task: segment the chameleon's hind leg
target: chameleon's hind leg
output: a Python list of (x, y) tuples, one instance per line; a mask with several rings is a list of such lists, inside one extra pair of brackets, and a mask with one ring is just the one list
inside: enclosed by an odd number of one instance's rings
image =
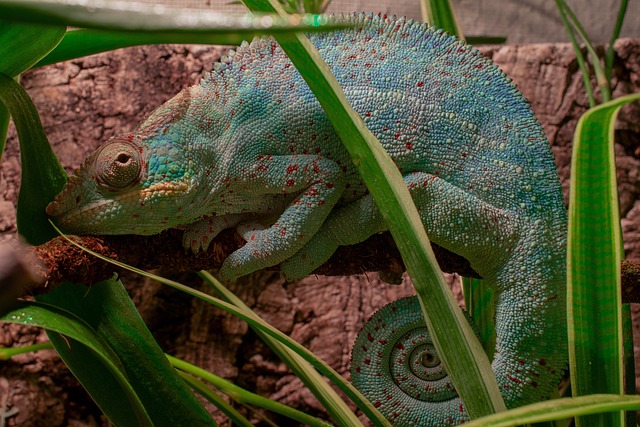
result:
[[(442, 179), (424, 172), (415, 172), (405, 176), (405, 181), (411, 193), (429, 237), (436, 243), (472, 261), (482, 259), (482, 263), (493, 263), (494, 258), (503, 256), (507, 248), (515, 244), (517, 232), (515, 234), (516, 223), (510, 213), (495, 207)], [(328, 260), (338, 246), (355, 244), (363, 241), (374, 234), (388, 229), (371, 196), (367, 195), (358, 200), (334, 210), (326, 220), (321, 228), (303, 248), (281, 265), (281, 270), (288, 280), (300, 279), (314, 270)], [(480, 274), (477, 268), (483, 269), (481, 265), (473, 265)]]

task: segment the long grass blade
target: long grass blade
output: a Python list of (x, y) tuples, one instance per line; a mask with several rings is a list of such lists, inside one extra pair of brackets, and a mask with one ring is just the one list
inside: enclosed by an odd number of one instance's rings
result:
[(450, 0), (420, 0), (422, 19), (432, 25), (434, 25), (461, 39), (464, 39), (454, 8)]
[[(570, 398), (564, 398), (541, 402), (513, 409), (486, 417), (467, 423), (464, 427), (511, 427), (520, 426), (524, 424), (565, 419), (570, 417), (614, 411), (632, 410), (636, 411), (640, 409), (640, 396), (631, 396), (604, 394), (596, 394), (592, 395)], [(612, 427), (612, 424), (600, 424), (600, 426)]]
[(566, 3), (562, 0), (556, 0), (556, 3), (559, 14), (576, 55), (576, 59), (582, 76), (584, 86), (589, 102), (590, 107), (594, 107), (597, 105), (591, 84), (589, 70), (585, 59), (572, 27), (565, 11)]
[(206, 9), (173, 8), (164, 5), (122, 0), (0, 0), (0, 13), (5, 20), (52, 25), (63, 25), (107, 30), (155, 32), (160, 33), (220, 34), (229, 33), (252, 35), (258, 33), (283, 33), (297, 31), (322, 31), (332, 28), (345, 27), (341, 25), (326, 26), (327, 20), (318, 15), (288, 16), (257, 16), (249, 14), (235, 16)]
[(18, 232), (31, 244), (41, 244), (55, 237), (56, 233), (50, 226), (45, 210), (46, 205), (61, 191), (67, 179), (67, 174), (59, 163), (49, 144), (36, 109), (26, 91), (14, 80), (0, 72), (0, 98), (12, 116), (19, 137), (22, 172), (20, 192), (18, 197), (17, 218)]
[(287, 417), (302, 424), (312, 427), (328, 427), (331, 425), (296, 409), (248, 391), (226, 380), (203, 369), (184, 361), (168, 355), (167, 356), (170, 362), (173, 366), (180, 370), (201, 378), (204, 381), (209, 383), (236, 402), (240, 404), (250, 404)]
[[(624, 394), (624, 341), (621, 322), (620, 266), (622, 255), (622, 249), (614, 152), (614, 124), (617, 113), (623, 105), (640, 99), (640, 93), (623, 97), (589, 110), (581, 118), (574, 133), (569, 211), (568, 254), (567, 266), (568, 294), (569, 352), (573, 395), (580, 396), (595, 393)], [(584, 420), (589, 425), (621, 426), (621, 412), (598, 415)]]
[(562, 10), (561, 14), (564, 14), (583, 41), (589, 55), (599, 89), (601, 93), (602, 102), (608, 102), (611, 98), (611, 93), (610, 86), (603, 67), (600, 62), (600, 59), (593, 45), (590, 40), (588, 35), (571, 9), (564, 0), (557, 0), (558, 7)]
[[(338, 424), (344, 426), (362, 426), (362, 424), (354, 413), (311, 365), (291, 350), (286, 347), (277, 340), (256, 329), (255, 331), (258, 335), (294, 373), (312, 392)], [(220, 295), (223, 300), (259, 317), (245, 303), (205, 270), (198, 273), (201, 278)]]
[(614, 45), (620, 34), (626, 13), (628, 4), (628, 0), (621, 0), (616, 20), (607, 48), (605, 55), (605, 76), (608, 81), (611, 82), (614, 58), (615, 56)]
[(194, 390), (217, 408), (228, 417), (231, 425), (237, 424), (238, 426), (247, 427), (253, 427), (253, 424), (248, 420), (233, 407), (214, 391), (201, 381), (179, 370), (177, 372), (188, 385)]
[(229, 45), (239, 45), (243, 40), (250, 39), (260, 33), (239, 33), (233, 32), (218, 34), (159, 33), (127, 32), (85, 29), (74, 29), (67, 32), (56, 48), (33, 66), (38, 67), (85, 56), (127, 47), (154, 44), (206, 44)]

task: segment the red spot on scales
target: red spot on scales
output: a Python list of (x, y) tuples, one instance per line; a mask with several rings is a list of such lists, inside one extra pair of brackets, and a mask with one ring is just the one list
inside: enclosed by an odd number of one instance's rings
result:
[(367, 359), (364, 359), (363, 363), (367, 365), (370, 365), (371, 364), (371, 360), (369, 358), (365, 358)]
[(295, 181), (293, 180), (287, 180), (286, 182), (286, 186), (290, 187), (295, 185)]
[(299, 167), (297, 164), (293, 164), (295, 165), (289, 165), (286, 170), (287, 174), (290, 174), (296, 171), (298, 171)]
[(424, 86), (424, 82), (421, 81), (417, 83), (417, 87), (422, 87)]

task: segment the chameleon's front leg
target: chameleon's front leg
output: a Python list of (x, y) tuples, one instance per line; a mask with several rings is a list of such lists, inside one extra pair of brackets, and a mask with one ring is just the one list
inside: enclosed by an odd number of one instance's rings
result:
[(232, 280), (255, 271), (278, 264), (295, 254), (318, 230), (339, 199), (345, 186), (342, 170), (334, 161), (314, 155), (292, 155), (290, 156), (261, 156), (254, 162), (251, 170), (243, 170), (241, 174), (246, 180), (245, 191), (249, 194), (253, 193), (257, 199), (265, 195), (298, 194), (274, 223), (266, 228), (257, 227), (240, 223), (237, 229), (248, 243), (231, 254), (224, 262), (219, 274), (224, 280)]

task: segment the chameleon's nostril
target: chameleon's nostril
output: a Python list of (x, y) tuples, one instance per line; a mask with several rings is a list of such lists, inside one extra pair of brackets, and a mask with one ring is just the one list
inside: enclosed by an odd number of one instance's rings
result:
[(76, 204), (80, 204), (80, 203), (82, 199), (81, 195), (77, 195), (75, 201)]

